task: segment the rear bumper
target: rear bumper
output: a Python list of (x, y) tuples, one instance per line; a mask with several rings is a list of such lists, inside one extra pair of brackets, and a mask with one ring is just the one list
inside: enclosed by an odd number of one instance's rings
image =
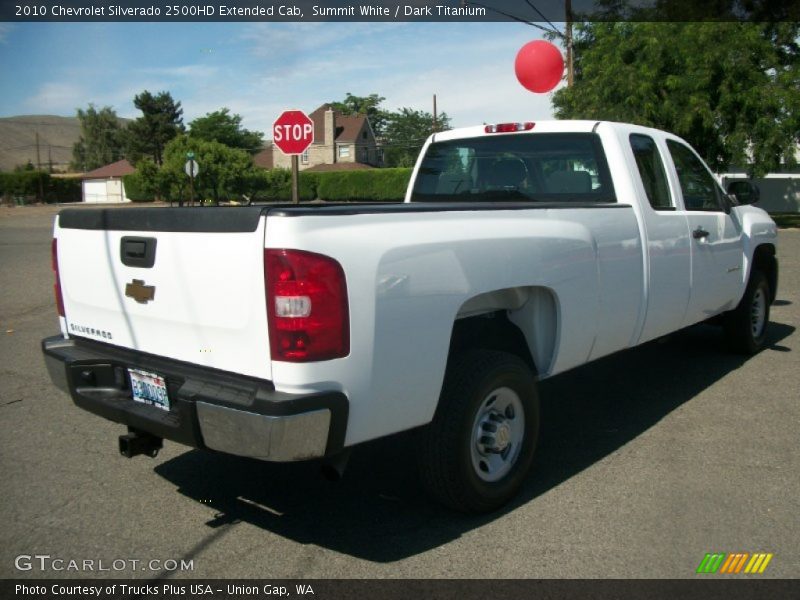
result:
[[(278, 462), (295, 461), (333, 455), (343, 450), (348, 414), (348, 400), (342, 392), (317, 392), (305, 394), (289, 394), (276, 391), (270, 382), (196, 366), (96, 342), (56, 336), (42, 340), (42, 348), (50, 377), (56, 386), (70, 394), (76, 406), (105, 418), (154, 435), (193, 447)], [(165, 378), (172, 408), (168, 411), (133, 401), (127, 368), (135, 368), (156, 373)]]

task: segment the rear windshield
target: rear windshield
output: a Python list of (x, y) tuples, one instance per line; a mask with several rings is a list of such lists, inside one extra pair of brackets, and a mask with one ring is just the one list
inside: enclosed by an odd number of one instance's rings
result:
[(586, 202), (616, 202), (603, 149), (598, 136), (592, 133), (543, 133), (534, 134), (495, 135), (433, 143), (428, 147), (416, 179), (411, 200), (421, 202), (475, 201)]

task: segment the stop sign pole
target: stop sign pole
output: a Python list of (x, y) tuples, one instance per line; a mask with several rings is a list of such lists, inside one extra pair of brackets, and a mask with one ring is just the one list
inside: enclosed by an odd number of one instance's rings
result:
[(292, 176), (292, 203), (299, 203), (299, 163), (298, 156), (304, 152), (314, 141), (314, 123), (303, 111), (294, 109), (285, 111), (273, 122), (273, 143), (286, 155), (291, 156)]

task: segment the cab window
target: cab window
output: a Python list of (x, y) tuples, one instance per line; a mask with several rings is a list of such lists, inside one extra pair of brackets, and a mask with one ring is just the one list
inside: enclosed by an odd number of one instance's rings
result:
[(667, 145), (675, 166), (682, 191), (685, 209), (689, 211), (723, 211), (722, 193), (716, 181), (705, 166), (687, 146), (673, 140), (668, 140)]
[(671, 198), (665, 169), (655, 141), (651, 137), (641, 134), (632, 134), (629, 139), (635, 159), (638, 171), (650, 205), (656, 210), (673, 210), (674, 206)]
[(417, 174), (412, 200), (419, 202), (467, 202), (512, 201), (559, 203), (604, 203), (617, 202), (602, 145), (598, 136), (592, 133), (528, 133), (508, 135), (492, 135), (434, 143), (429, 146)]

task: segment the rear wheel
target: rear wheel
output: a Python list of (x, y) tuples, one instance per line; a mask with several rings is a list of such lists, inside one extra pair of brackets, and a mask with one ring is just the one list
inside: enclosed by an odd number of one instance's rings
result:
[(502, 352), (470, 350), (455, 358), (448, 369), (438, 407), (432, 423), (421, 432), (419, 463), (422, 481), (437, 500), (450, 507), (467, 512), (486, 512), (498, 508), (510, 500), (518, 490), (531, 466), (538, 434), (539, 406), (533, 374), (527, 365), (516, 356)]
[(742, 299), (736, 308), (725, 315), (724, 327), (729, 346), (735, 351), (744, 354), (755, 354), (763, 348), (766, 338), (769, 320), (770, 308), (770, 289), (765, 275), (759, 271), (753, 271)]

